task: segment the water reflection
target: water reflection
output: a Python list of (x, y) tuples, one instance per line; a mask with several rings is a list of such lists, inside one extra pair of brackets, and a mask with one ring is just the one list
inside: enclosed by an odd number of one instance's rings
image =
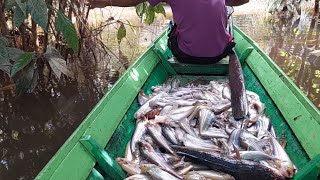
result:
[(307, 4), (303, 4), (303, 9), (300, 16), (296, 15), (292, 17), (283, 15), (286, 12), (276, 13), (273, 15), (264, 16), (250, 15), (243, 15), (235, 16), (235, 22), (242, 29), (260, 45), (279, 66), (295, 83), (320, 110), (320, 90), (319, 85), (320, 81), (319, 50), (319, 39), (320, 25), (317, 23), (319, 19), (318, 13), (314, 13), (312, 7), (312, 3)]

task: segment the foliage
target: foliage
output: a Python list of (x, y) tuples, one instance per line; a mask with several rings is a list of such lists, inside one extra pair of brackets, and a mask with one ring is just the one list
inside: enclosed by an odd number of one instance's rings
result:
[[(0, 15), (6, 18), (0, 18), (0, 25), (4, 24), (6, 26), (0, 26), (0, 72), (4, 72), (11, 82), (15, 83), (17, 94), (21, 95), (27, 92), (31, 92), (37, 86), (38, 82), (42, 80), (48, 83), (45, 79), (54, 77), (58, 79), (75, 77), (75, 72), (67, 65), (69, 59), (73, 61), (78, 60), (81, 65), (85, 67), (91, 62), (100, 62), (96, 58), (105, 59), (108, 48), (104, 46), (101, 40), (97, 39), (99, 31), (91, 30), (87, 22), (89, 12), (90, 8), (85, 5), (85, 1), (65, 0), (5, 0), (4, 8), (0, 3)], [(136, 7), (136, 11), (142, 22), (149, 25), (155, 20), (157, 14), (166, 14), (162, 2), (153, 8), (149, 3), (145, 2), (140, 4)], [(127, 26), (135, 33), (135, 27), (128, 21), (124, 22), (111, 17), (107, 22), (107, 26), (114, 22), (118, 24), (117, 38), (119, 45), (127, 34)], [(100, 54), (97, 49), (101, 52)]]
[[(36, 86), (39, 75), (39, 69), (36, 67), (45, 67), (48, 63), (54, 73), (60, 78), (60, 74), (62, 73), (69, 77), (73, 77), (73, 73), (67, 68), (66, 62), (60, 53), (63, 53), (67, 57), (79, 52), (80, 39), (76, 28), (70, 19), (75, 13), (80, 4), (73, 1), (65, 0), (53, 1), (55, 0), (5, 0), (5, 7), (0, 9), (0, 15), (6, 16), (6, 22), (0, 22), (3, 24), (10, 24), (13, 26), (4, 27), (0, 27), (0, 70), (4, 71), (15, 83), (18, 96), (28, 91), (32, 91)], [(59, 51), (53, 47), (49, 46), (49, 43), (53, 43), (55, 47), (59, 47)], [(67, 17), (67, 12), (70, 17)]]
[(57, 11), (57, 15), (56, 24), (57, 31), (62, 32), (68, 44), (73, 50), (74, 52), (78, 52), (79, 48), (79, 42), (76, 30), (70, 19), (67, 18), (61, 11)]
[[(148, 25), (152, 24), (154, 21), (157, 14), (163, 14), (165, 17), (166, 15), (165, 10), (163, 5), (165, 4), (161, 3), (160, 3), (154, 7), (152, 7), (148, 2), (144, 2), (139, 4), (136, 6), (136, 14), (138, 15), (142, 22)], [(119, 21), (117, 21), (120, 25), (118, 29), (117, 35), (118, 43), (120, 44), (122, 40), (122, 39), (126, 37), (126, 28), (123, 22)], [(128, 24), (130, 28), (135, 34), (135, 30), (133, 25), (128, 21), (127, 20), (127, 26)]]

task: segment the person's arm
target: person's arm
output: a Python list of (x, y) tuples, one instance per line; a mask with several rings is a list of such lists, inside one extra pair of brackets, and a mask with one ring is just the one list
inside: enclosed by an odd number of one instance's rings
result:
[(249, 0), (227, 0), (225, 1), (227, 6), (239, 6), (249, 2)]
[(86, 0), (88, 1), (88, 5), (93, 8), (102, 8), (108, 6), (113, 6), (126, 7), (135, 6), (147, 0)]

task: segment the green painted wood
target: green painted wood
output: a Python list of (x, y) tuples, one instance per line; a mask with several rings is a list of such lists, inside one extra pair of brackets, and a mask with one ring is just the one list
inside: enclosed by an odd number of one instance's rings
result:
[(320, 127), (317, 121), (307, 109), (299, 100), (295, 95), (279, 77), (277, 73), (273, 71), (273, 70), (266, 61), (269, 61), (262, 57), (258, 52), (254, 50), (247, 58), (246, 62), (266, 89), (273, 100), (291, 128), (309, 156), (312, 158), (316, 156), (320, 151), (320, 133)]
[(310, 161), (306, 166), (299, 170), (297, 174), (294, 176), (294, 180), (307, 180), (320, 179), (320, 154), (318, 154), (315, 158)]
[(254, 49), (253, 47), (249, 47), (246, 49), (245, 50), (240, 56), (239, 60), (241, 64), (242, 65), (243, 65), (245, 60), (250, 54)]
[(171, 63), (171, 65), (175, 70), (178, 74), (195, 75), (224, 75), (228, 74), (228, 65), (229, 61), (228, 57), (221, 60), (221, 61), (215, 64), (205, 65), (189, 64), (175, 63)]
[(119, 165), (114, 159), (114, 158), (109, 155), (90, 135), (85, 135), (87, 136), (83, 136), (80, 140), (80, 142), (95, 159), (98, 163), (101, 168), (113, 179), (124, 179), (126, 176), (125, 172), (122, 169)]
[(201, 66), (184, 66), (186, 67), (180, 66), (172, 65), (177, 73), (179, 74), (194, 75), (201, 73), (201, 74), (208, 75), (226, 75), (228, 72), (227, 64), (226, 66), (222, 65), (223, 66), (217, 66), (210, 68), (211, 67)]
[[(95, 107), (77, 129), (69, 138), (37, 176), (36, 179), (48, 179), (50, 178), (55, 179), (66, 178), (65, 176), (69, 174), (72, 177), (77, 177), (74, 179), (83, 179), (88, 176), (89, 173), (94, 165), (94, 159), (87, 155), (84, 150), (85, 150), (78, 142), (82, 135), (88, 133), (93, 135), (102, 146), (105, 146), (108, 140), (111, 136), (119, 121), (105, 121), (105, 117), (111, 117), (120, 120), (122, 116), (130, 105), (136, 94), (140, 89), (154, 68), (159, 63), (159, 58), (153, 51), (151, 46), (139, 59), (136, 63), (132, 65), (116, 83), (113, 87), (102, 99)], [(74, 166), (74, 162), (81, 162), (87, 166)], [(119, 109), (118, 113), (111, 112), (114, 106)], [(92, 134), (91, 131), (97, 132)], [(125, 97), (122, 96), (129, 96), (129, 98)]]
[[(173, 57), (172, 53), (168, 47), (167, 48), (168, 38), (162, 38), (157, 41), (154, 46), (154, 50), (159, 57), (161, 58), (161, 62), (166, 70), (171, 74), (176, 75), (177, 73), (173, 67), (172, 67), (168, 61), (168, 59), (172, 58)], [(164, 32), (164, 36), (167, 36), (168, 34), (167, 28)]]
[(94, 168), (93, 168), (87, 179), (88, 180), (104, 180), (104, 177)]
[(236, 48), (237, 52), (241, 52), (245, 49), (249, 47), (253, 47), (267, 62), (274, 71), (282, 80), (295, 95), (300, 101), (304, 106), (312, 115), (318, 122), (320, 125), (320, 112), (315, 106), (305, 95), (294, 83), (275, 63), (269, 56), (264, 53), (255, 41), (254, 41), (236, 26), (234, 28), (235, 36), (235, 40), (237, 44)]

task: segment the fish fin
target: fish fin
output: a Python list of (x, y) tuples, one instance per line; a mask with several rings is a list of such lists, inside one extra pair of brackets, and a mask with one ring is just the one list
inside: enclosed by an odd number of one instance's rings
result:
[[(177, 104), (176, 102), (172, 104), (172, 110), (177, 109), (178, 109), (179, 106), (178, 103)], [(171, 112), (167, 113), (170, 114), (170, 113)]]
[(237, 159), (240, 160), (241, 160), (240, 152), (239, 151), (233, 143), (234, 153), (235, 151), (236, 155)]
[(285, 149), (287, 142), (286, 140), (280, 140), (280, 142), (279, 142), (282, 148)]

